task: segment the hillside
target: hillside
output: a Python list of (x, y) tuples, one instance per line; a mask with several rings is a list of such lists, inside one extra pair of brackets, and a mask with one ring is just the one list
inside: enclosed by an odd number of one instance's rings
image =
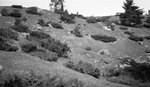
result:
[[(72, 84), (80, 84), (78, 83), (71, 83), (70, 81), (71, 86), (54, 86), (57, 87), (150, 87), (150, 64), (150, 29), (146, 28), (137, 28), (129, 27), (118, 25), (112, 22), (120, 19), (116, 16), (108, 17), (106, 21), (111, 21), (113, 26), (111, 27), (104, 22), (89, 23), (87, 18), (83, 18), (79, 16), (66, 15), (62, 13), (55, 13), (50, 11), (37, 8), (19, 8), (6, 6), (4, 7), (0, 7), (1, 14), (0, 19), (0, 65), (4, 68), (1, 72), (0, 78), (2, 78), (4, 73), (10, 74), (14, 73), (16, 74), (23, 75), (32, 72), (38, 76), (50, 74), (50, 76), (58, 76), (63, 78), (63, 80), (67, 81), (70, 79), (77, 79), (82, 82), (84, 86), (77, 85), (73, 86)], [(5, 14), (2, 14), (2, 8), (4, 12), (5, 7)], [(42, 87), (41, 85), (36, 87)]]

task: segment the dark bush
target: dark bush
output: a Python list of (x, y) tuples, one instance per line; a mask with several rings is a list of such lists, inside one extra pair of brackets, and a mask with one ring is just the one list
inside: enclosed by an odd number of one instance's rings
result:
[(35, 31), (31, 31), (30, 34), (30, 36), (35, 37), (39, 39), (49, 38), (50, 36), (47, 34), (43, 32)]
[(43, 76), (39, 76), (34, 73), (29, 74), (28, 76), (28, 74), (24, 76), (25, 75), (10, 74), (6, 74), (0, 75), (0, 86), (3, 87), (88, 87), (82, 84), (84, 83), (82, 82), (77, 79), (73, 78), (74, 79), (68, 79), (66, 82), (63, 77), (58, 76), (54, 75), (56, 76), (45, 75)]
[(15, 10), (9, 14), (11, 15), (9, 16), (14, 17), (21, 17), (22, 15), (19, 10)]
[(119, 27), (120, 30), (128, 30), (128, 28), (126, 27)]
[(17, 25), (21, 24), (21, 20), (22, 21), (20, 18), (16, 18), (15, 21), (15, 25)]
[(63, 26), (61, 24), (57, 23), (51, 23), (52, 27), (59, 29), (63, 29)]
[(26, 22), (27, 21), (27, 17), (25, 16), (21, 18), (21, 21), (25, 21)]
[(13, 5), (10, 7), (22, 9), (23, 7), (20, 5)]
[(128, 38), (133, 41), (143, 41), (144, 39), (145, 38), (137, 35), (130, 35)]
[(9, 28), (0, 28), (0, 36), (3, 37), (10, 39), (18, 40), (19, 35), (18, 34), (18, 33), (13, 31)]
[(144, 24), (142, 25), (146, 28), (150, 28), (150, 24)]
[(146, 48), (145, 51), (145, 53), (150, 53), (150, 48)]
[(10, 16), (10, 14), (7, 9), (3, 8), (1, 11), (2, 16)]
[(105, 22), (109, 21), (110, 16), (103, 16), (105, 17), (96, 18), (96, 21), (99, 22)]
[(144, 38), (148, 40), (150, 40), (150, 36), (145, 36)]
[(29, 7), (28, 9), (27, 7), (26, 13), (30, 14), (39, 15), (43, 15), (37, 11), (39, 9), (36, 7)]
[(91, 17), (86, 20), (88, 23), (97, 23), (97, 21), (95, 17)]
[(8, 40), (2, 37), (0, 37), (0, 50), (7, 51), (17, 51), (18, 49), (18, 47), (16, 46), (11, 46), (8, 42)]
[(85, 50), (89, 51), (93, 49), (92, 48), (88, 46), (84, 48), (86, 49)]
[(100, 76), (100, 70), (99, 69), (92, 66), (92, 64), (80, 61), (78, 64), (76, 64), (71, 61), (70, 61), (66, 63), (65, 66), (71, 69), (84, 74), (87, 74), (96, 78), (99, 78)]
[(101, 41), (106, 43), (115, 42), (117, 39), (115, 37), (104, 35), (91, 35), (92, 38), (96, 40)]
[(76, 26), (72, 32), (70, 33), (73, 33), (75, 36), (79, 37), (83, 37), (83, 36), (80, 31), (80, 26)]
[(22, 33), (23, 32), (27, 32), (25, 33), (29, 32), (30, 32), (30, 31), (29, 27), (20, 23), (20, 24), (9, 27), (14, 30)]
[(33, 56), (36, 56), (40, 58), (41, 59), (51, 62), (53, 62), (51, 61), (57, 62), (57, 61), (60, 57), (57, 56), (57, 54), (52, 52), (43, 50), (44, 51), (37, 50), (39, 51), (29, 53)]
[(150, 71), (150, 64), (145, 62), (143, 63), (139, 63), (132, 59), (124, 59), (124, 61), (123, 59), (124, 63), (129, 65), (132, 67), (128, 67), (124, 68), (125, 71), (130, 73), (131, 77), (132, 77), (137, 80), (141, 80), (143, 82), (149, 82), (150, 80), (150, 73), (149, 75)]
[(49, 26), (48, 23), (49, 25), (48, 21), (47, 24), (43, 19), (39, 19), (38, 22), (39, 25), (47, 27)]
[(65, 58), (69, 56), (67, 54), (70, 49), (67, 45), (68, 44), (62, 43), (59, 41), (55, 39), (50, 37), (50, 39), (49, 37), (47, 41), (42, 41), (41, 46), (49, 50), (49, 51), (53, 51), (51, 52), (58, 53), (56, 54), (60, 57), (65, 57)]
[(124, 34), (131, 35), (133, 35), (135, 33), (130, 31), (125, 31)]
[(22, 44), (21, 47), (21, 48), (24, 52), (29, 53), (37, 50), (37, 49), (36, 45), (35, 45), (31, 43), (24, 43), (26, 44)]
[(70, 24), (75, 23), (73, 16), (67, 15), (61, 15), (60, 18), (60, 20), (64, 21), (65, 23), (69, 23)]

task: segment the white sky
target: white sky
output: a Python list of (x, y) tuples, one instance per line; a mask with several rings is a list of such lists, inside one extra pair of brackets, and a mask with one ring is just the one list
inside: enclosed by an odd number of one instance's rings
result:
[[(122, 12), (124, 11), (122, 7), (125, 0), (65, 0), (65, 9), (66, 9), (70, 12), (74, 13), (79, 12), (79, 13), (84, 15), (87, 16), (100, 16), (113, 15), (117, 13), (115, 12)], [(0, 0), (0, 6), (9, 6), (15, 4), (19, 4), (24, 6), (25, 7), (37, 6), (37, 7), (45, 9), (49, 9), (49, 6), (50, 0)], [(150, 11), (150, 0), (134, 0), (135, 4), (135, 5), (139, 6), (139, 7), (144, 9), (145, 12), (146, 10), (146, 13), (149, 9)]]

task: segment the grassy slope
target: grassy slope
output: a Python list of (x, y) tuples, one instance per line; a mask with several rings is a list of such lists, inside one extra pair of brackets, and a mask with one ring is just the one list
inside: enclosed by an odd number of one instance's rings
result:
[[(118, 59), (116, 58), (120, 58), (130, 56), (134, 58), (137, 58), (142, 55), (143, 57), (147, 57), (147, 56), (144, 52), (144, 46), (139, 45), (137, 42), (132, 41), (128, 40), (126, 35), (123, 34), (124, 31), (120, 30), (118, 26), (116, 26), (115, 31), (108, 31), (102, 28), (102, 25), (98, 24), (99, 23), (93, 24), (87, 24), (85, 20), (76, 18), (76, 24), (63, 24), (64, 28), (64, 30), (60, 30), (52, 28), (44, 27), (41, 29), (53, 37), (61, 41), (62, 42), (66, 42), (71, 48), (70, 58), (74, 61), (78, 61), (82, 60), (91, 63), (96, 66), (99, 66), (100, 68), (105, 67), (113, 66), (117, 64), (118, 63)], [(90, 84), (96, 84), (100, 87), (126, 87), (123, 85), (108, 82), (103, 79), (98, 80), (90, 76), (81, 74), (66, 68), (61, 64), (69, 60), (60, 60), (56, 63), (53, 62), (51, 63), (39, 59), (35, 57), (29, 56), (26, 54), (20, 53), (16, 53), (0, 52), (0, 64), (5, 66), (4, 67), (4, 68), (12, 70), (26, 70), (24, 71), (32, 70), (36, 72), (43, 73), (52, 73), (52, 74), (56, 73), (64, 75), (68, 75), (65, 77), (73, 77), (78, 78)], [(43, 18), (46, 19), (50, 20), (54, 22), (58, 22), (59, 15), (55, 14), (51, 12), (45, 11), (45, 13), (43, 16), (39, 16), (26, 14), (24, 9), (20, 11), (26, 16), (27, 16), (29, 20), (27, 20), (27, 25), (30, 26), (30, 29), (36, 29), (32, 26), (34, 25), (38, 25), (36, 23), (37, 19)], [(98, 41), (96, 41), (85, 35), (86, 34), (104, 34), (117, 37), (117, 42), (113, 43), (105, 43)], [(86, 24), (86, 26), (81, 28), (81, 31), (85, 37), (81, 38), (76, 37), (70, 33), (69, 32), (74, 29), (74, 27), (78, 24)], [(10, 17), (0, 17), (0, 26), (10, 26), (11, 24), (5, 22), (10, 22), (14, 23), (14, 18)], [(146, 35), (150, 33), (150, 30), (144, 29), (132, 29), (135, 33), (140, 34)], [(109, 51), (110, 55), (102, 55), (98, 54), (98, 51), (103, 49), (107, 49)], [(91, 51), (86, 51), (84, 48), (89, 45), (92, 49)], [(150, 45), (150, 41), (145, 41), (144, 44), (149, 45)], [(100, 61), (97, 63), (93, 62), (96, 60)], [(109, 63), (109, 65), (104, 63), (107, 62)], [(11, 10), (13, 9), (11, 8), (7, 8)]]

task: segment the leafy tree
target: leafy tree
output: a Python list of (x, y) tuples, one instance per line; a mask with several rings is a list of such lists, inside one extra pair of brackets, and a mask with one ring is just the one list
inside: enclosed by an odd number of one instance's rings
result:
[[(54, 3), (54, 11), (59, 10), (64, 11), (64, 0), (51, 0), (51, 3)], [(62, 6), (60, 8), (57, 6)]]
[(141, 24), (141, 20), (143, 17), (142, 18), (143, 10), (141, 9), (138, 8), (140, 7), (133, 5), (136, 4), (132, 1), (134, 0), (126, 0), (126, 2), (124, 2), (123, 10), (124, 8), (125, 12), (120, 15), (121, 23), (122, 25), (135, 27), (136, 25), (140, 25)]

